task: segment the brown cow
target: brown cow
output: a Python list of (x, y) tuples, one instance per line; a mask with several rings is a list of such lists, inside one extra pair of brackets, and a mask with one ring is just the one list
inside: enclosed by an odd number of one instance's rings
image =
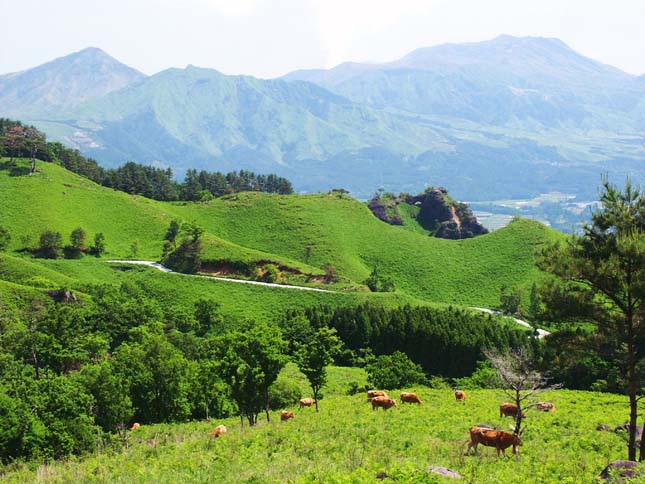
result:
[(455, 390), (454, 393), (455, 397), (457, 401), (464, 402), (466, 399), (466, 395), (464, 391), (460, 390)]
[(405, 392), (400, 392), (400, 397), (402, 404), (405, 403), (413, 403), (422, 404), (422, 402), (419, 398), (415, 393)]
[(477, 427), (472, 427), (470, 430), (470, 437), (471, 441), (468, 445), (467, 453), (473, 447), (476, 456), (478, 443), (486, 446), (495, 447), (499, 458), (501, 452), (505, 457), (505, 450), (512, 445), (513, 447), (513, 454), (518, 455), (517, 447), (523, 444), (521, 436), (502, 431), (488, 429)]
[(280, 416), (281, 421), (286, 421), (290, 419), (294, 418), (294, 413), (290, 411), (288, 411), (282, 410)]
[[(499, 408), (500, 410), (500, 417), (508, 416), (517, 417), (518, 412), (518, 408), (516, 404), (510, 403), (502, 403)], [(522, 417), (526, 417), (526, 413), (522, 412)]]
[(309, 407), (310, 407), (316, 403), (316, 400), (313, 398), (304, 398), (300, 400), (299, 405), (300, 403), (300, 408)]
[(373, 411), (378, 407), (384, 408), (384, 411), (396, 405), (396, 401), (388, 397), (380, 396), (372, 398), (371, 402)]
[(372, 398), (380, 396), (388, 397), (388, 395), (385, 391), (379, 390), (369, 390), (367, 393), (368, 397), (368, 401), (371, 401)]
[(212, 430), (209, 434), (210, 437), (217, 438), (227, 433), (227, 429), (225, 425), (221, 424), (220, 424)]
[(128, 429), (131, 431), (133, 431), (138, 429), (142, 426), (137, 422), (136, 422), (132, 424), (132, 426)]
[(536, 405), (536, 409), (541, 411), (550, 412), (555, 412), (556, 408), (554, 404), (550, 402), (538, 402)]

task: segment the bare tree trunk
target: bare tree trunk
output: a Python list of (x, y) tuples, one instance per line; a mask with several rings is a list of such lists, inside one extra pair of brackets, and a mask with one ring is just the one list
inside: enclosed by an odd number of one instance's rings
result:
[(518, 390), (516, 390), (516, 406), (517, 410), (515, 418), (515, 428), (514, 433), (515, 435), (519, 435), (521, 429), (522, 419), (521, 396), (521, 392)]
[(316, 412), (319, 413), (318, 394), (319, 389), (312, 388), (314, 394), (314, 398), (315, 404)]
[(36, 159), (35, 161), (36, 152), (35, 147), (32, 146), (31, 154), (31, 158), (30, 177), (35, 171)]
[(636, 372), (636, 358), (634, 344), (634, 331), (632, 314), (629, 311), (626, 315), (627, 331), (628, 361), (628, 390), (630, 406), (629, 438), (628, 449), (628, 460), (632, 461), (636, 461), (636, 437), (637, 427), (638, 405), (637, 395), (638, 379)]
[(269, 405), (269, 396), (268, 389), (266, 389), (265, 392), (265, 410), (267, 421), (268, 422), (270, 422)]
[(641, 443), (640, 450), (638, 458), (639, 461), (642, 462), (645, 460), (645, 435), (642, 434), (645, 433), (645, 419), (643, 419), (643, 428), (644, 432), (642, 433), (641, 434)]

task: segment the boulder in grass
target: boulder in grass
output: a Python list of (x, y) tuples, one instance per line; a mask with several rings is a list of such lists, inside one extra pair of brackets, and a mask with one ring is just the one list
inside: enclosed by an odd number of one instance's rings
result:
[(457, 472), (445, 467), (439, 466), (428, 466), (428, 471), (448, 478), (457, 479), (462, 479), (462, 476)]
[(623, 484), (627, 482), (626, 479), (629, 479), (637, 477), (645, 476), (645, 468), (640, 464), (633, 461), (619, 460), (611, 463), (601, 472), (600, 479), (612, 484)]

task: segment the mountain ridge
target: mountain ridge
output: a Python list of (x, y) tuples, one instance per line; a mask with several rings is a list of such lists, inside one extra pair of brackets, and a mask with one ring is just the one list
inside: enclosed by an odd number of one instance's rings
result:
[(0, 75), (0, 103), (3, 107), (2, 115), (13, 115), (19, 112), (46, 112), (50, 109), (62, 106), (70, 107), (91, 98), (104, 95), (145, 78), (144, 74), (118, 61), (97, 47), (89, 47), (26, 70)]
[(329, 71), (307, 71), (269, 80), (248, 76), (229, 76), (215, 70), (197, 67), (171, 68), (151, 76), (137, 79), (109, 92), (53, 107), (28, 102), (20, 109), (9, 109), (0, 92), (0, 116), (11, 116), (36, 125), (54, 139), (73, 146), (107, 166), (116, 166), (130, 160), (172, 168), (179, 176), (189, 168), (225, 171), (236, 169), (275, 173), (291, 179), (298, 191), (322, 191), (341, 186), (367, 200), (378, 186), (393, 192), (418, 192), (431, 185), (445, 186), (460, 199), (479, 200), (533, 197), (554, 190), (593, 200), (601, 173), (644, 180), (642, 161), (645, 157), (645, 83), (639, 78), (580, 55), (557, 39), (501, 37), (481, 43), (449, 44), (415, 50), (401, 60), (383, 64), (344, 63)]

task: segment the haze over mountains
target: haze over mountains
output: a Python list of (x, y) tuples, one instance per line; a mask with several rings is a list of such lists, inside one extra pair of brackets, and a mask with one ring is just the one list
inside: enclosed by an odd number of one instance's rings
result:
[(172, 167), (177, 174), (191, 167), (213, 170), (248, 169), (261, 172), (271, 171), (291, 179), (297, 190), (312, 191), (343, 187), (364, 198), (381, 186), (388, 190), (416, 192), (426, 185), (445, 186), (458, 198), (472, 200), (529, 197), (556, 190), (577, 195), (582, 199), (594, 199), (601, 172), (621, 181), (629, 173), (636, 182), (645, 180), (645, 80), (577, 54), (558, 39), (501, 37), (481, 43), (449, 44), (416, 50), (398, 61), (381, 64), (346, 63), (329, 70), (296, 71), (279, 79), (265, 80), (244, 76), (227, 76), (215, 70), (192, 67), (165, 70), (148, 78), (96, 49), (88, 49), (21, 73), (0, 76), (0, 114), (36, 124), (53, 138), (69, 143), (108, 167), (130, 160)]

